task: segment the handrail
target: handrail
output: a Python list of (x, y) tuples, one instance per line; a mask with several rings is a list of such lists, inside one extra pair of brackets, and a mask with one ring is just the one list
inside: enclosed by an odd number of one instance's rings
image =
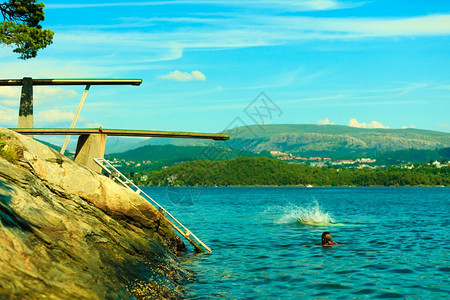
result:
[[(143, 194), (146, 198), (156, 205), (158, 209), (163, 215), (172, 227), (176, 230), (182, 235), (194, 246), (196, 250), (200, 252), (205, 252), (196, 242), (192, 240), (189, 236), (191, 236), (205, 249), (210, 253), (213, 251), (205, 244), (186, 227), (171, 214), (162, 206), (152, 198), (143, 191), (129, 179), (125, 176), (113, 166), (110, 162), (103, 158), (94, 158), (94, 161), (104, 170), (121, 184), (127, 188), (139, 194)], [(185, 230), (183, 232), (179, 227), (173, 223), (175, 222)], [(170, 217), (174, 222), (167, 218), (166, 215), (170, 216)], [(133, 190), (130, 185), (136, 189), (137, 190)], [(108, 167), (114, 171), (112, 173)], [(104, 165), (106, 163), (107, 167)]]

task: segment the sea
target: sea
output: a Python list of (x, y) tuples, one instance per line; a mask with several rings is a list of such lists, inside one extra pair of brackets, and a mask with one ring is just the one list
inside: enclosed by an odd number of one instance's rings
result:
[[(186, 299), (388, 299), (450, 299), (450, 187), (214, 187), (147, 187), (143, 190), (157, 201), (213, 250), (210, 254), (195, 254), (192, 247), (181, 258), (182, 264), (194, 274), (194, 279), (185, 285)], [(333, 238), (339, 245), (332, 247), (321, 247), (321, 236), (322, 232), (330, 232)]]

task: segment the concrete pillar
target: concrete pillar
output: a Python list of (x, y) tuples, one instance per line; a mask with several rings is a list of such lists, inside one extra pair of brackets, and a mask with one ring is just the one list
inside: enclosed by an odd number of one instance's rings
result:
[(91, 134), (89, 135), (82, 135), (79, 137), (74, 161), (87, 167), (99, 173), (102, 171), (101, 167), (96, 164), (93, 160), (93, 158), (103, 158), (104, 156), (107, 136), (106, 134)]
[(23, 83), (21, 95), (19, 113), (18, 128), (33, 128), (33, 83), (32, 78), (28, 77), (23, 77)]

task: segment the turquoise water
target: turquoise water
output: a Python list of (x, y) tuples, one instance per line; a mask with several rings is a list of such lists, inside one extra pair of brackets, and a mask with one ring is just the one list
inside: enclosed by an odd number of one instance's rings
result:
[[(305, 188), (281, 187), (219, 188), (145, 188), (147, 192), (164, 206), (212, 249), (214, 253), (196, 255), (190, 252), (182, 257), (184, 264), (196, 273), (196, 280), (186, 285), (187, 299), (227, 298), (232, 299), (359, 299), (374, 298), (437, 299), (448, 298), (450, 291), (450, 233), (448, 223), (450, 219), (450, 188)], [(329, 231), (340, 246), (321, 248), (320, 237), (323, 231)], [(314, 220), (313, 225), (297, 221), (305, 218)]]

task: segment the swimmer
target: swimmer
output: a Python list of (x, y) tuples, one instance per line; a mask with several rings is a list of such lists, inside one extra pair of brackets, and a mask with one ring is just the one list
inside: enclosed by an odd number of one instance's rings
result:
[(322, 235), (322, 246), (325, 247), (335, 246), (339, 244), (335, 242), (334, 242), (330, 233), (328, 232), (324, 232)]

